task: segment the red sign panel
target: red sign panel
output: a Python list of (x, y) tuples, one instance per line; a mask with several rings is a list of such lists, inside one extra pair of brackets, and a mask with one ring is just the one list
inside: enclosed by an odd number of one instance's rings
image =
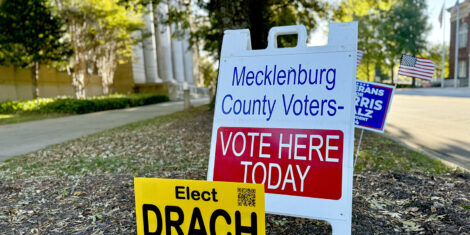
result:
[(343, 150), (343, 132), (338, 130), (293, 129), (273, 128), (220, 127), (217, 132), (214, 173), (214, 180), (221, 181), (239, 182), (264, 184), (266, 193), (290, 195), (337, 200), (341, 198)]

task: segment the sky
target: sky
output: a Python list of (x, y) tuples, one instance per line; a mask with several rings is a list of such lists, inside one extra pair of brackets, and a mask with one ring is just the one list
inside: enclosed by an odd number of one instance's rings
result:
[[(432, 27), (431, 31), (427, 38), (428, 42), (432, 43), (441, 44), (443, 39), (443, 30), (440, 26), (438, 18), (444, 2), (443, 0), (427, 0), (428, 9), (427, 10), (429, 18), (429, 23)], [(445, 10), (455, 5), (455, 1), (451, 0), (451, 1), (447, 0), (445, 3), (443, 21), (445, 25), (445, 34), (446, 32), (445, 39), (446, 44), (447, 46), (450, 38), (450, 13)]]
[[(438, 19), (441, 10), (444, 3), (444, 0), (426, 0), (427, 6), (428, 4), (426, 11), (429, 17), (428, 19), (428, 23), (432, 28), (427, 36), (427, 42), (434, 44), (442, 44), (443, 38), (443, 28), (441, 28)], [(321, 22), (319, 28), (311, 35), (311, 39), (308, 45), (313, 46), (319, 45), (323, 45), (327, 44), (327, 36), (325, 32), (328, 26), (328, 22)], [(450, 18), (450, 14), (444, 10), (444, 14), (443, 18), (444, 20), (446, 33), (445, 38), (445, 42), (447, 46), (449, 42), (450, 28), (449, 24)], [(449, 8), (455, 4), (455, 0), (446, 0), (445, 3), (445, 9)], [(328, 1), (334, 4), (340, 2), (339, 0)]]

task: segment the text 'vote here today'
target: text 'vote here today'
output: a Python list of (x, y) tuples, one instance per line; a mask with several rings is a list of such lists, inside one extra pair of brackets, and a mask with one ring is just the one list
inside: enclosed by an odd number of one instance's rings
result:
[(284, 194), (337, 200), (341, 198), (341, 190), (343, 155), (343, 132), (338, 130), (293, 129), (274, 128), (220, 127), (217, 132), (215, 168), (214, 173), (214, 180), (225, 181), (264, 184), (266, 193)]

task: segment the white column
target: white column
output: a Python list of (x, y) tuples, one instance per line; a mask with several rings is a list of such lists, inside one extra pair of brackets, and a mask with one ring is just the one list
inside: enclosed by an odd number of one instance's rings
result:
[(184, 71), (185, 81), (189, 84), (194, 84), (193, 64), (193, 57), (192, 48), (190, 47), (189, 38), (189, 32), (186, 31), (183, 43), (183, 49), (184, 67)]
[[(171, 41), (172, 55), (173, 74), (174, 74), (176, 80), (181, 83), (185, 82), (184, 74), (184, 70), (183, 49), (183, 44), (181, 40), (177, 38), (172, 37)], [(178, 30), (178, 26), (176, 23), (172, 23), (170, 29), (171, 29), (171, 33), (173, 33)], [(170, 0), (170, 8), (171, 6), (175, 7), (180, 8), (175, 0)]]
[(160, 22), (167, 20), (168, 10), (168, 5), (162, 1), (156, 7), (154, 16), (155, 18), (155, 31), (157, 50), (158, 69), (160, 77), (163, 81), (174, 82), (172, 59), (170, 39), (171, 36), (169, 26)]
[(149, 13), (144, 16), (144, 20), (146, 24), (144, 37), (143, 42), (144, 55), (145, 63), (145, 67), (146, 81), (149, 83), (155, 83), (162, 82), (158, 75), (157, 60), (155, 34), (153, 11), (152, 3), (150, 2), (148, 5)]
[[(132, 46), (132, 56), (133, 54), (132, 63), (132, 71), (134, 83), (144, 83), (146, 82), (145, 71), (144, 58), (142, 44), (141, 42), (140, 42)], [(135, 38), (141, 38), (141, 33), (140, 31), (136, 31), (131, 35)]]

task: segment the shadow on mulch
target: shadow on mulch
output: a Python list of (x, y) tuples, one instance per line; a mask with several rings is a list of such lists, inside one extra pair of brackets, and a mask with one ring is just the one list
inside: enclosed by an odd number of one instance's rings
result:
[[(136, 233), (135, 209), (133, 185), (133, 175), (98, 175), (96, 176), (70, 177), (59, 180), (52, 177), (41, 177), (28, 179), (8, 180), (0, 182), (1, 199), (0, 204), (0, 230), (16, 234), (23, 233), (53, 233), (88, 234), (92, 233), (119, 234)], [(356, 234), (431, 233), (466, 234), (470, 229), (470, 210), (461, 205), (467, 205), (470, 190), (469, 175), (460, 173), (437, 176), (380, 171), (368, 171), (355, 175), (353, 205), (353, 220), (352, 231)], [(267, 234), (331, 234), (331, 227), (325, 222), (299, 218), (271, 215), (267, 215), (266, 224)], [(162, 172), (154, 174), (146, 174), (145, 177), (191, 179), (205, 180), (206, 171), (202, 169), (183, 172)]]

